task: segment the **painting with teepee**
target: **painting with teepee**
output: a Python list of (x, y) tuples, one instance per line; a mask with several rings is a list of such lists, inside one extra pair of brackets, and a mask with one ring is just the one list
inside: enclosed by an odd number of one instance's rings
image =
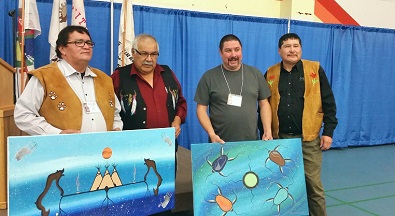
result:
[(175, 133), (174, 128), (165, 128), (163, 129), (153, 129), (129, 131), (61, 135), (8, 137), (8, 215), (148, 215), (174, 208), (175, 176)]

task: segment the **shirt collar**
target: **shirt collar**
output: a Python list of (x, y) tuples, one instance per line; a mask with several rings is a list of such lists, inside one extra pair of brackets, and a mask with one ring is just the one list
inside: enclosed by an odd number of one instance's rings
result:
[(297, 67), (295, 68), (299, 71), (303, 71), (303, 64), (301, 60), (299, 60), (294, 67)]
[[(292, 70), (295, 69), (300, 72), (301, 71), (303, 71), (303, 65), (302, 60), (300, 60), (293, 66)], [(282, 70), (286, 71), (283, 66), (283, 61), (281, 61), (281, 70)]]
[[(75, 70), (67, 61), (63, 60), (59, 60), (57, 63), (59, 68), (63, 73), (66, 77), (71, 76), (76, 73), (81, 74)], [(97, 77), (95, 76), (98, 76), (94, 73), (92, 71), (89, 66), (88, 66), (85, 71), (85, 76)]]

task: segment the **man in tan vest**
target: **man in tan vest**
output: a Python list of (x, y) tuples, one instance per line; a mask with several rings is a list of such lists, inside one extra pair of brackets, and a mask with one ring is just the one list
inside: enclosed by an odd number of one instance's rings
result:
[[(291, 33), (283, 35), (279, 40), (278, 52), (282, 59), (280, 63), (274, 65), (269, 68), (265, 75), (270, 90), (272, 95), (269, 99), (272, 111), (272, 132), (273, 138), (302, 138), (302, 146), (309, 210), (310, 216), (326, 216), (326, 209), (324, 191), (321, 180), (322, 154), (322, 150), (328, 150), (332, 143), (332, 137), (337, 124), (335, 99), (327, 78), (323, 69), (318, 62), (305, 60), (301, 60), (302, 52), (302, 45), (300, 37), (296, 34)], [(322, 137), (320, 138), (320, 130), (324, 122)], [(261, 128), (261, 123), (257, 125)]]
[(31, 135), (50, 134), (60, 134), (120, 130), (123, 124), (119, 115), (120, 105), (114, 93), (112, 81), (108, 75), (97, 69), (89, 67), (88, 64), (92, 57), (94, 44), (88, 31), (85, 27), (79, 26), (68, 26), (59, 32), (58, 38), (56, 42), (56, 50), (58, 61), (44, 66), (33, 71), (33, 76), (27, 85), (24, 91), (18, 100), (15, 107), (14, 116), (16, 125), (23, 131)]

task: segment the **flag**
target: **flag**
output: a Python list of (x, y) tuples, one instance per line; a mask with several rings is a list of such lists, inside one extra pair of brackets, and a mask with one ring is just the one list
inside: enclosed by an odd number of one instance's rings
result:
[(86, 27), (86, 21), (84, 5), (84, 0), (73, 0), (72, 5), (72, 10), (71, 25), (78, 25)]
[(50, 61), (55, 60), (57, 59), (56, 52), (56, 42), (58, 35), (58, 34), (63, 28), (67, 26), (67, 5), (66, 0), (53, 0), (53, 5), (51, 19), (49, 32), (48, 41), (49, 42), (51, 46), (50, 51), (50, 55), (49, 57)]
[(131, 54), (132, 44), (134, 37), (134, 25), (132, 5), (132, 1), (130, 0), (123, 0), (120, 18), (119, 32), (118, 47), (118, 67), (127, 65), (132, 63), (133, 59)]
[(34, 38), (41, 34), (41, 29), (37, 7), (36, 0), (19, 0), (18, 13), (18, 28), (16, 48), (16, 66), (17, 72), (15, 77), (16, 81), (15, 90), (16, 98), (19, 98), (19, 95), (23, 92), (27, 79), (27, 73), (34, 69)]

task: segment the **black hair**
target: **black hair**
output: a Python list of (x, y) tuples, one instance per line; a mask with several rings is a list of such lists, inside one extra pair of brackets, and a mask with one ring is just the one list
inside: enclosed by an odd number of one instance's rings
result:
[(75, 31), (76, 31), (79, 33), (84, 34), (84, 33), (88, 35), (90, 39), (91, 40), (92, 40), (89, 32), (85, 27), (81, 26), (80, 26), (70, 25), (72, 26), (67, 26), (60, 31), (56, 42), (56, 54), (59, 59), (61, 59), (61, 52), (59, 51), (59, 47), (62, 46), (66, 46), (68, 43), (69, 39), (69, 35)]
[(219, 45), (219, 49), (222, 50), (223, 47), (225, 42), (230, 41), (237, 41), (239, 42), (241, 47), (242, 47), (242, 44), (239, 38), (236, 36), (232, 34), (227, 34), (229, 35), (226, 35), (223, 37), (222, 38), (220, 41)]
[(299, 40), (300, 46), (302, 46), (302, 42), (299, 36), (295, 33), (287, 33), (280, 37), (278, 44), (278, 48), (281, 48), (282, 44), (283, 46), (284, 41), (288, 40), (289, 39), (295, 39)]

